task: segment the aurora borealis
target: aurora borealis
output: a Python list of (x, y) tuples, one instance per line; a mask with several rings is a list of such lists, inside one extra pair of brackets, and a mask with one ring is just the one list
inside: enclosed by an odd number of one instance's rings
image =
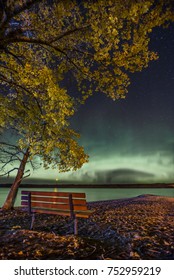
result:
[[(39, 169), (32, 172), (30, 177), (24, 180), (24, 183), (32, 182), (69, 183), (99, 184), (134, 183), (174, 183), (174, 77), (174, 24), (167, 29), (157, 28), (151, 35), (151, 41), (150, 48), (157, 51), (159, 55), (159, 60), (150, 63), (149, 67), (140, 73), (131, 74), (131, 83), (126, 99), (115, 101), (115, 102), (106, 97), (101, 93), (94, 94), (79, 110), (72, 121), (73, 128), (81, 134), (80, 143), (84, 146), (85, 150), (89, 155), (89, 163), (85, 164), (79, 171), (59, 174), (57, 170), (48, 169), (48, 170)], [(8, 178), (1, 178), (1, 182), (11, 181), (12, 177)]]

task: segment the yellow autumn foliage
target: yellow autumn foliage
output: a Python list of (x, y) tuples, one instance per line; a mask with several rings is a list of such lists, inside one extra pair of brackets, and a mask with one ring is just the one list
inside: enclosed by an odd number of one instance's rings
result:
[[(84, 103), (87, 98), (96, 91), (104, 93), (114, 100), (126, 97), (130, 83), (129, 72), (140, 71), (149, 65), (150, 61), (158, 59), (158, 55), (149, 49), (150, 35), (154, 28), (174, 21), (174, 17), (171, 1), (139, 0), (81, 1), (54, 1), (50, 4), (45, 0), (41, 1), (27, 0), (7, 0), (0, 13), (0, 85), (1, 89), (0, 96), (0, 127), (2, 131), (12, 128), (16, 131), (17, 139), (17, 144), (21, 150), (29, 149), (30, 160), (37, 156), (41, 157), (46, 169), (51, 164), (58, 167), (60, 171), (76, 170), (89, 160), (83, 149), (78, 143), (79, 134), (71, 129), (69, 121), (77, 109), (76, 104)], [(75, 88), (79, 90), (78, 98), (74, 92)]]

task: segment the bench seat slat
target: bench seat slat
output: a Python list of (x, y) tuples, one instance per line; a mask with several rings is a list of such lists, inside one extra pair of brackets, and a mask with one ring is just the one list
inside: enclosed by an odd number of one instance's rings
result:
[[(69, 197), (65, 198), (57, 197), (40, 197), (32, 196), (32, 201), (43, 202), (52, 202), (69, 203)], [(74, 199), (72, 200), (74, 205), (86, 205), (86, 200), (82, 199)], [(28, 202), (28, 195), (24, 196), (21, 197), (22, 203), (23, 201)]]
[(21, 198), (22, 201), (28, 201), (28, 195), (22, 195)]
[(92, 216), (93, 211), (88, 210), (86, 211), (74, 211), (74, 212), (76, 215), (76, 217), (89, 218), (90, 216), (91, 214)]
[[(69, 197), (69, 193), (67, 192), (49, 192), (33, 191), (22, 191), (22, 193), (21, 191), (22, 195), (28, 195), (26, 194), (31, 193), (32, 196), (46, 196), (61, 197)], [(86, 197), (85, 193), (71, 193), (73, 198), (86, 198)]]
[[(37, 202), (33, 202), (32, 200), (31, 204), (31, 208), (39, 207), (47, 209), (66, 209), (70, 210), (70, 207), (68, 203), (64, 204), (66, 203), (62, 204), (64, 203), (60, 204), (62, 203), (57, 204), (55, 203), (56, 204), (53, 203), (49, 204), (51, 203)], [(74, 205), (74, 210), (87, 210), (87, 207), (84, 205)]]
[(69, 210), (69, 205), (67, 204), (52, 204), (48, 203), (36, 202), (31, 202), (31, 209), (33, 209), (37, 207), (38, 208), (52, 209), (59, 210), (59, 209), (61, 210), (65, 209), (66, 211), (66, 209)]
[[(69, 203), (69, 197), (65, 198), (57, 197), (37, 197), (32, 195), (31, 200), (34, 201), (51, 202), (55, 203), (53, 202), (64, 203)], [(76, 205), (81, 204), (79, 205), (83, 204), (86, 205), (86, 200), (82, 199), (73, 199), (72, 202), (73, 200), (73, 204), (78, 204)]]
[[(34, 208), (33, 210), (32, 208), (32, 213), (36, 213), (51, 214), (66, 216), (70, 216), (69, 217), (71, 216), (71, 212), (69, 211), (64, 211), (62, 210), (58, 211), (50, 210), (43, 208)], [(83, 212), (78, 211), (76, 212), (75, 210), (76, 217), (81, 218), (89, 218), (89, 216), (93, 213), (90, 211), (85, 212), (81, 211)]]
[(83, 205), (73, 205), (74, 212), (79, 211), (77, 210), (87, 211), (87, 209), (88, 211), (87, 206)]
[(28, 201), (21, 201), (21, 206), (28, 206)]
[(65, 216), (69, 216), (70, 218), (71, 214), (70, 211), (60, 210), (61, 211), (56, 210), (56, 211), (50, 209), (50, 210), (43, 208), (44, 209), (40, 208), (34, 208), (33, 210), (32, 208), (32, 213), (36, 213), (51, 214), (60, 215)]

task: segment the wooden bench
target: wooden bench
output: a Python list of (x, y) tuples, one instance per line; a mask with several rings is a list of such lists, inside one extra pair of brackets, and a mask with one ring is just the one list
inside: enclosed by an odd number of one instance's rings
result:
[(58, 192), (36, 191), (21, 191), (21, 206), (26, 207), (27, 207), (30, 214), (32, 214), (32, 218), (30, 230), (31, 228), (32, 230), (35, 218), (35, 213), (56, 214), (54, 215), (69, 216), (73, 221), (74, 219), (74, 234), (77, 235), (78, 233), (77, 218), (87, 218), (94, 212), (92, 211), (87, 209), (86, 197), (85, 193), (80, 193)]

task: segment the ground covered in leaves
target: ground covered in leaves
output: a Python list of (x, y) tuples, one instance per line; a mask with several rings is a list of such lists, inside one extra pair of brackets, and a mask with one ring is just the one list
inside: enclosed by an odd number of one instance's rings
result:
[(79, 232), (78, 236), (73, 236), (73, 223), (68, 218), (54, 215), (37, 214), (34, 226), (34, 230), (29, 230), (31, 219), (30, 215), (25, 211), (19, 208), (12, 211), (0, 211), (0, 259), (53, 259), (57, 260), (76, 259), (139, 259), (174, 259), (174, 198), (161, 197), (149, 195), (143, 195), (135, 198), (103, 202), (89, 203), (89, 208), (95, 211), (89, 219), (79, 219), (78, 224)]

